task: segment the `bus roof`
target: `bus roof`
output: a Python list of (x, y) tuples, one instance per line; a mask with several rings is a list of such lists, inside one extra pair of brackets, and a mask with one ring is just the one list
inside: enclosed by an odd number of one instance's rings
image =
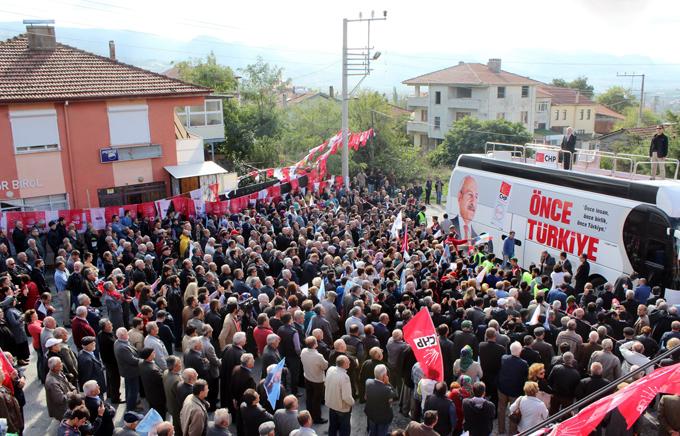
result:
[(467, 154), (459, 156), (457, 166), (534, 181), (631, 200), (655, 205), (672, 217), (680, 217), (680, 183), (675, 180), (633, 180), (559, 169), (553, 169), (515, 161), (502, 160), (490, 158), (483, 155)]

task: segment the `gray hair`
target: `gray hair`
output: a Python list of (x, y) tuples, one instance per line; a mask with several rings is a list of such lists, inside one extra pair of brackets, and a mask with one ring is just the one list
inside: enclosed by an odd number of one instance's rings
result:
[(387, 369), (385, 365), (381, 364), (378, 364), (374, 369), (374, 373), (375, 379), (380, 379), (384, 377), (387, 373)]
[(116, 331), (116, 336), (118, 339), (122, 339), (123, 336), (127, 334), (127, 329), (124, 328), (126, 327), (119, 327)]
[(91, 396), (92, 393), (99, 387), (97, 381), (93, 380), (89, 380), (83, 384), (83, 391), (86, 395)]
[(233, 337), (233, 344), (238, 345), (244, 345), (246, 342), (246, 333), (244, 332), (236, 332)]
[(599, 362), (594, 362), (590, 365), (590, 369), (591, 375), (602, 375), (603, 369), (603, 365)]
[[(76, 309), (76, 315), (80, 317), (86, 317), (87, 315), (87, 308), (84, 306), (78, 306)], [(82, 294), (78, 297), (83, 296), (87, 297), (87, 295), (83, 294)]]
[(229, 412), (226, 408), (221, 408), (214, 411), (214, 422), (215, 424), (219, 424), (223, 427), (225, 427), (229, 426), (231, 420)]
[(574, 360), (574, 356), (573, 353), (569, 352), (565, 352), (562, 357), (565, 364), (566, 365), (571, 366)]
[(601, 346), (602, 344), (603, 349), (606, 350), (611, 351), (613, 348), (613, 341), (610, 339), (608, 338), (603, 340)]
[(149, 321), (146, 326), (146, 330), (147, 334), (150, 334), (153, 329), (158, 329), (158, 326), (156, 322), (154, 321)]
[(199, 337), (192, 337), (189, 341), (189, 349), (195, 349), (198, 344), (202, 345), (201, 338)]
[(185, 383), (189, 383), (193, 380), (194, 381), (198, 378), (198, 374), (196, 370), (192, 368), (187, 368), (182, 371), (181, 376), (183, 380)]
[(60, 357), (55, 356), (48, 358), (48, 367), (50, 370), (54, 370), (55, 367), (62, 362)]
[(254, 357), (253, 354), (249, 353), (245, 353), (241, 355), (240, 360), (241, 364), (243, 365), (247, 365), (249, 362), (254, 361)]
[(522, 346), (519, 342), (515, 341), (510, 346), (510, 351), (513, 356), (518, 357), (520, 354), (522, 350)]
[(272, 345), (275, 341), (279, 340), (279, 336), (276, 334), (272, 333), (266, 336), (266, 344), (268, 345)]
[(87, 294), (81, 293), (83, 294), (79, 294), (77, 298), (79, 304), (82, 305), (83, 305), (85, 300), (90, 298), (89, 297)]

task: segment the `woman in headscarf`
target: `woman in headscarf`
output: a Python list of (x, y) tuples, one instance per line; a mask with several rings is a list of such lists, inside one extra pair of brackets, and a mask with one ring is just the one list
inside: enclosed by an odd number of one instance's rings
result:
[(460, 358), (454, 362), (454, 376), (468, 375), (473, 381), (473, 383), (478, 381), (483, 377), (483, 372), (480, 363), (473, 360), (473, 349), (467, 344), (461, 351)]
[(450, 391), (448, 394), (448, 398), (452, 400), (455, 406), (457, 418), (456, 426), (452, 434), (457, 436), (461, 434), (463, 429), (464, 416), (462, 403), (465, 398), (471, 398), (473, 395), (473, 383), (472, 378), (466, 375), (461, 375), (458, 380), (451, 383), (450, 387)]

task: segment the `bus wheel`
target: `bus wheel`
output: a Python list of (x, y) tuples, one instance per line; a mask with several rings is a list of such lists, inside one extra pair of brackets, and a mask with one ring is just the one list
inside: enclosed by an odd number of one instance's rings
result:
[(593, 289), (598, 290), (606, 283), (606, 279), (602, 276), (598, 274), (599, 275), (593, 275), (588, 278), (588, 281), (593, 285)]

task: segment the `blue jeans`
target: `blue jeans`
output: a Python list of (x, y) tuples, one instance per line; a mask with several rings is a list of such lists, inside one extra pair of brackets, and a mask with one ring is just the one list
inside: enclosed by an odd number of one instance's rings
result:
[(441, 191), (437, 191), (436, 194), (436, 201), (438, 205), (441, 205), (442, 199), (442, 193)]
[(340, 412), (334, 410), (329, 408), (329, 419), (328, 436), (349, 436), (351, 432), (351, 411), (346, 413)]
[(368, 428), (369, 436), (386, 436), (388, 433), (389, 423), (385, 424), (379, 424), (374, 422), (369, 419), (368, 420)]
[(126, 403), (126, 407), (128, 411), (133, 411), (136, 406), (139, 394), (140, 387), (139, 386), (139, 377), (124, 377), (125, 395)]

